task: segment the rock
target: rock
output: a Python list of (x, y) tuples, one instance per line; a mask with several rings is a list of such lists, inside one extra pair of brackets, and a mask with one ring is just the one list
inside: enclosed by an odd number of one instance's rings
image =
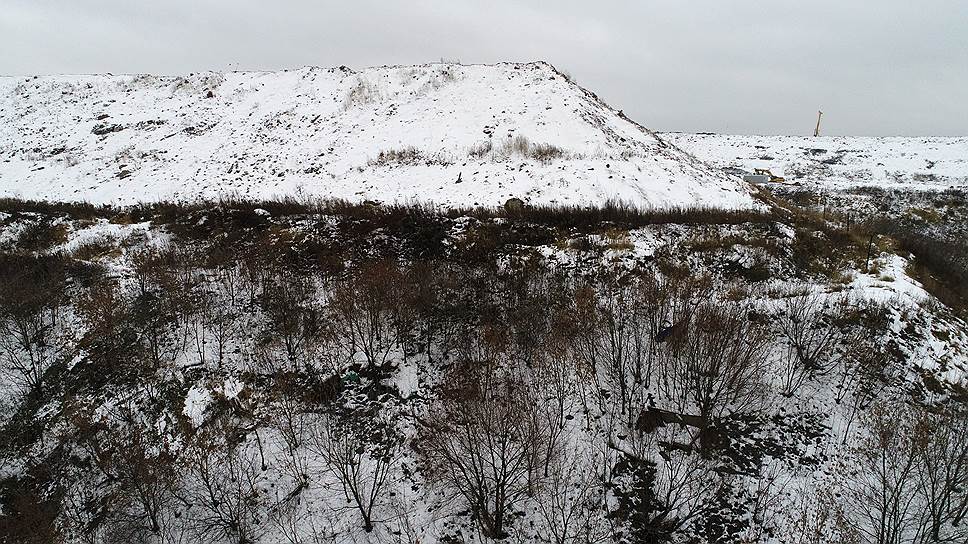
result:
[(98, 124), (92, 129), (92, 133), (96, 135), (104, 135), (122, 130), (124, 128), (118, 124)]
[(515, 197), (507, 200), (504, 205), (504, 210), (509, 213), (519, 213), (523, 210), (525, 205), (524, 201), (520, 199)]

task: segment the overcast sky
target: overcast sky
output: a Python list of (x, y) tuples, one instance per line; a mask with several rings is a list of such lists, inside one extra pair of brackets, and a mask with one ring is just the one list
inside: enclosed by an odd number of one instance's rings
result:
[(643, 124), (657, 130), (782, 134), (811, 134), (818, 107), (824, 109), (823, 133), (865, 135), (968, 135), (968, 0), (748, 0), (508, 1), (409, 0), (405, 2), (298, 0), (5, 0), (0, 8), (0, 73), (10, 75), (105, 72), (178, 74), (201, 70), (297, 68), (305, 65), (362, 67), (378, 65), (422, 63), (447, 58), (469, 63), (546, 60), (573, 74), (577, 81)]

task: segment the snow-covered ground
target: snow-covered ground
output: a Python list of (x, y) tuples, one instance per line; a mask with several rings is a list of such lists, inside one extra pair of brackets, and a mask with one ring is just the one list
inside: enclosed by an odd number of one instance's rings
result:
[[(278, 72), (208, 72), (179, 77), (140, 75), (88, 75), (0, 78), (0, 196), (122, 204), (154, 200), (228, 196), (260, 198), (284, 195), (392, 201), (419, 200), (454, 206), (502, 204), (513, 196), (532, 203), (595, 204), (612, 198), (647, 206), (704, 205), (735, 208), (753, 206), (748, 186), (689, 155), (607, 105), (545, 63), (464, 66), (443, 64), (370, 68), (357, 73), (347, 68), (310, 68)], [(538, 156), (533, 146), (547, 143), (561, 150), (556, 156)], [(390, 151), (410, 152), (380, 160), (380, 153)]]
[[(103, 281), (116, 285), (117, 322), (131, 323), (132, 352), (116, 362), (97, 339), (102, 330), (88, 321), (94, 287), (66, 282), (63, 312), (57, 318), (64, 359), (50, 363), (43, 402), (25, 404), (13, 383), (0, 396), (0, 476), (26, 487), (31, 466), (54, 466), (41, 483), (66, 494), (58, 517), (68, 542), (257, 542), (410, 543), (485, 542), (468, 505), (428, 464), (428, 427), (444, 397), (448, 373), (471, 372), (477, 363), (442, 352), (454, 340), (446, 333), (427, 348), (415, 346), (429, 323), (446, 323), (454, 306), (472, 314), (480, 308), (536, 308), (535, 317), (574, 315), (588, 331), (548, 348), (555, 356), (532, 368), (520, 364), (541, 414), (559, 414), (550, 473), (536, 471), (534, 491), (516, 500), (510, 542), (546, 542), (577, 522), (583, 533), (562, 542), (641, 542), (621, 535), (635, 527), (619, 501), (628, 485), (623, 459), (634, 454), (659, 468), (650, 489), (663, 490), (677, 525), (672, 542), (700, 540), (706, 527), (726, 518), (734, 535), (721, 542), (801, 543), (807, 533), (817, 542), (838, 542), (839, 527), (824, 525), (828, 513), (871, 504), (850, 496), (862, 476), (869, 403), (903, 409), (913, 398), (940, 399), (963, 393), (968, 375), (968, 329), (909, 273), (909, 259), (875, 246), (869, 264), (863, 253), (811, 273), (800, 264), (815, 226), (774, 222), (722, 225), (662, 224), (627, 230), (614, 227), (591, 232), (557, 230), (551, 240), (515, 237), (487, 251), (502, 274), (480, 291), (453, 289), (457, 279), (474, 286), (471, 263), (485, 225), (477, 218), (438, 219), (447, 232), (447, 265), (418, 271), (432, 289), (427, 313), (408, 310), (417, 276), (397, 276), (390, 293), (393, 313), (368, 304), (364, 323), (340, 304), (384, 283), (334, 275), (311, 279), (302, 295), (270, 291), (275, 277), (297, 284), (300, 277), (258, 268), (275, 257), (241, 262), (248, 246), (294, 263), (305, 248), (332, 247), (334, 262), (358, 262), (362, 268), (405, 245), (412, 228), (368, 230), (364, 221), (257, 214), (259, 226), (241, 220), (237, 231), (206, 235), (183, 227), (220, 221), (215, 210), (171, 214), (183, 228), (162, 221), (128, 223), (123, 217), (79, 218), (16, 211), (0, 215), (0, 257), (25, 250), (28, 228), (47, 225), (61, 233), (37, 258), (73, 255), (79, 265), (104, 267)], [(635, 382), (627, 346), (643, 346), (643, 367), (667, 377), (667, 368), (686, 368), (644, 319), (677, 320), (709, 302), (739, 309), (742, 323), (751, 323), (749, 350), (765, 349), (748, 391), (754, 401), (719, 415), (730, 435), (718, 454), (707, 459), (691, 449), (692, 434), (683, 423), (643, 431), (640, 416), (647, 407), (688, 415), (696, 410), (662, 379)], [(294, 348), (311, 371), (294, 369), (278, 324), (290, 313), (323, 316), (328, 328)], [(361, 483), (372, 490), (384, 458), (386, 479), (374, 494), (373, 531), (368, 533), (338, 467), (349, 458)], [(400, 314), (407, 332), (374, 339), (389, 364), (377, 370), (346, 327), (370, 322), (386, 326)], [(142, 472), (106, 473), (116, 464), (154, 469), (145, 485), (157, 494), (157, 534), (129, 486)], [(801, 375), (791, 326), (801, 320), (823, 334), (806, 340), (827, 368)], [(505, 309), (510, 341), (543, 347), (551, 332), (521, 333), (533, 322)], [(710, 287), (696, 293), (657, 287), (677, 280), (653, 275), (678, 266)], [(582, 347), (606, 362), (586, 375)], [(523, 266), (532, 275), (530, 291), (513, 292)], [(156, 369), (147, 356), (153, 337), (164, 360)], [(485, 229), (515, 229), (514, 219), (496, 218)], [(570, 301), (594, 295), (592, 316)], [(67, 451), (72, 462), (52, 463), (53, 452)], [(729, 357), (728, 346), (696, 359)], [(218, 517), (222, 511), (242, 511), (241, 521)], [(953, 525), (951, 542), (964, 542), (964, 530)], [(605, 323), (621, 323), (619, 344)], [(215, 255), (220, 268), (207, 268), (205, 255)], [(597, 276), (622, 279), (614, 283), (589, 283)], [(279, 296), (293, 297), (280, 306), (268, 305)], [(147, 310), (167, 317), (146, 322)], [(569, 514), (549, 515), (549, 504)], [(136, 537), (109, 539), (123, 530)], [(719, 510), (722, 495), (733, 510)]]
[(968, 187), (968, 137), (820, 137), (663, 133), (661, 137), (701, 159), (723, 169), (736, 168), (749, 172), (756, 168), (766, 168), (790, 181), (838, 189), (860, 186), (922, 190), (938, 190)]

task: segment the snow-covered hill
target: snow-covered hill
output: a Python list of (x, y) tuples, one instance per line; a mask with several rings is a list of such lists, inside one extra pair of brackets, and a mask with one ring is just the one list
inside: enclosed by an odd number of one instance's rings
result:
[(891, 188), (937, 190), (968, 187), (968, 137), (818, 137), (664, 133), (661, 137), (707, 162), (723, 168), (737, 168), (747, 171), (757, 168), (766, 168), (795, 182), (818, 184), (833, 189), (869, 185)]
[(98, 75), (0, 78), (0, 195), (34, 199), (77, 200), (111, 203), (226, 196), (261, 198), (283, 194), (395, 201), (414, 199), (448, 205), (497, 205), (514, 196), (535, 203), (597, 203), (613, 198), (653, 206), (681, 205), (752, 206), (748, 187), (695, 159), (599, 100), (546, 63), (462, 66), (442, 64), (371, 68), (357, 73), (347, 68), (306, 68), (293, 71), (205, 73), (176, 77)]

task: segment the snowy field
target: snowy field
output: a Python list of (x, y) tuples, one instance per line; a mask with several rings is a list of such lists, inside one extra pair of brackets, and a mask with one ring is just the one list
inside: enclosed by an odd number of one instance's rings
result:
[(749, 172), (756, 168), (766, 168), (792, 182), (824, 187), (835, 190), (861, 186), (876, 186), (887, 189), (936, 190), (968, 187), (968, 137), (818, 137), (664, 133), (661, 137), (712, 165), (725, 169), (735, 168)]

